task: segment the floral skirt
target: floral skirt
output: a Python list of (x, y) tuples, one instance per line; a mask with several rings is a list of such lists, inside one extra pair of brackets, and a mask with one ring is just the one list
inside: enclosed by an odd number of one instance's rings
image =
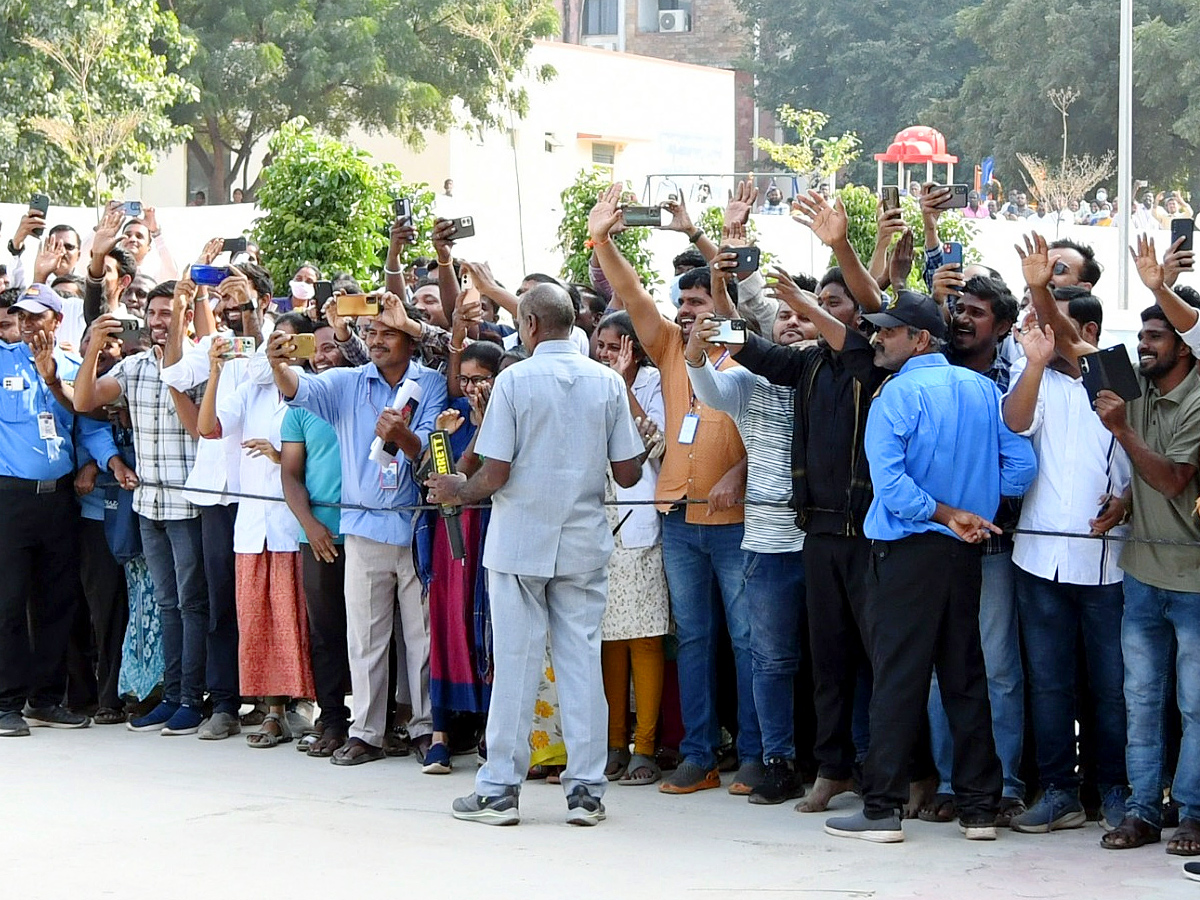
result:
[(163, 679), (164, 667), (160, 612), (154, 596), (153, 582), (144, 558), (139, 555), (124, 565), (129, 607), (129, 617), (123, 644), (117, 692), (122, 696), (131, 696), (140, 701), (145, 699)]

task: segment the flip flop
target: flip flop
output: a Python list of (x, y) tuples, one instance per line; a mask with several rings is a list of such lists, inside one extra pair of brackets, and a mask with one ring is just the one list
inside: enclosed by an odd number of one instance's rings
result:
[(385, 759), (386, 755), (381, 747), (375, 747), (358, 738), (350, 738), (343, 746), (333, 753), (330, 760), (332, 764), (342, 766), (355, 766), (374, 761)]
[(934, 823), (949, 823), (955, 821), (957, 817), (954, 794), (936, 794), (931, 803), (921, 808), (918, 813), (919, 820)]
[(329, 758), (340, 748), (346, 744), (347, 736), (345, 729), (331, 728), (327, 727), (308, 749), (308, 756), (318, 758)]
[(608, 781), (614, 781), (622, 778), (627, 770), (628, 763), (630, 762), (630, 756), (629, 751), (624, 748), (610, 748), (608, 752), (607, 761), (604, 775)]
[(634, 753), (629, 762), (625, 774), (617, 781), (618, 785), (633, 786), (653, 784), (661, 779), (661, 770), (652, 757)]
[[(293, 734), (285, 718), (279, 714), (271, 713), (265, 716), (260, 730), (246, 735), (247, 745), (253, 748), (272, 748), (280, 744), (289, 742), (293, 740)], [(267, 729), (273, 724), (279, 732), (278, 735)]]

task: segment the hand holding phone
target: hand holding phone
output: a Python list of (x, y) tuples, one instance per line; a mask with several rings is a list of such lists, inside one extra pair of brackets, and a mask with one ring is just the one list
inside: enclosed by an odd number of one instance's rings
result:
[(712, 323), (719, 323), (718, 331), (710, 339), (710, 343), (742, 345), (746, 343), (746, 322), (742, 319), (733, 319), (724, 317), (712, 316), (708, 321)]
[(663, 227), (663, 221), (665, 210), (660, 206), (627, 206), (622, 209), (622, 213), (625, 224), (630, 227), (651, 227), (658, 228)]
[(881, 192), (882, 203), (884, 211), (888, 211), (900, 208), (900, 201), (899, 188), (896, 186), (884, 186)]
[(223, 240), (222, 248), (222, 252), (235, 253), (247, 251), (247, 240), (245, 236), (241, 236), (234, 238), (227, 238)]
[(393, 199), (393, 211), (394, 217), (405, 222), (411, 222), (412, 216), (412, 206), (410, 198), (405, 197)]
[(958, 264), (960, 273), (962, 271), (963, 261), (963, 245), (959, 242), (945, 242), (942, 246), (943, 265), (954, 264)]
[(122, 203), (120, 208), (123, 215), (134, 218), (140, 218), (143, 214), (143, 204), (139, 199), (132, 201), (126, 201)]
[[(40, 213), (44, 221), (50, 202), (48, 195), (41, 193), (35, 193), (32, 197), (29, 204), (29, 211)], [(40, 239), (45, 230), (44, 227), (38, 227), (31, 231), (32, 236)]]

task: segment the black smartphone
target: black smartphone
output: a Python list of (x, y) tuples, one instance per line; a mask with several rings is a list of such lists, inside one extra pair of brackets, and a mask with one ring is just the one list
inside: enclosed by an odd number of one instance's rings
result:
[(1171, 220), (1171, 246), (1182, 237), (1184, 241), (1179, 248), (1180, 251), (1192, 252), (1193, 248), (1194, 224), (1190, 218), (1180, 218)]
[(630, 227), (663, 227), (663, 215), (665, 211), (661, 206), (629, 206), (622, 209), (625, 224)]
[(959, 209), (966, 208), (968, 203), (969, 186), (965, 184), (954, 184), (950, 185), (935, 185), (931, 186), (930, 190), (936, 190), (940, 188), (949, 188), (951, 192), (949, 198), (939, 205), (939, 209)]
[(223, 239), (222, 252), (236, 253), (237, 252), (243, 252), (247, 250), (247, 240), (245, 236)]
[[(40, 212), (44, 218), (47, 213), (50, 202), (50, 198), (45, 193), (35, 193), (32, 197), (29, 204), (29, 210)], [(40, 239), (44, 232), (44, 228), (37, 228), (32, 231), (33, 237)]]
[(394, 217), (402, 220), (406, 222), (411, 222), (412, 216), (412, 207), (410, 198), (393, 198), (393, 209)]
[(900, 208), (900, 201), (899, 188), (896, 186), (884, 186), (881, 192), (881, 196), (884, 210), (888, 211)]
[(454, 219), (455, 227), (453, 235), (455, 240), (471, 237), (475, 236), (475, 228), (472, 216), (465, 216)]
[(138, 342), (144, 338), (146, 333), (144, 323), (138, 318), (131, 317), (118, 319), (122, 326), (122, 330), (115, 335), (120, 340), (124, 343)]
[(760, 266), (761, 254), (761, 249), (756, 246), (751, 246), (732, 249), (737, 255), (737, 265), (730, 271), (735, 274), (750, 273), (758, 270)]
[(332, 282), (327, 280), (319, 280), (314, 283), (314, 297), (315, 307), (318, 312), (322, 310), (326, 302), (331, 299), (333, 295)]

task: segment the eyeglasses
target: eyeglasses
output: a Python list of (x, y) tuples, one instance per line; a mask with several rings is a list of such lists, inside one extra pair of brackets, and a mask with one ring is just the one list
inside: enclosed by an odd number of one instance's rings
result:
[(492, 382), (494, 376), (486, 375), (470, 376), (458, 375), (458, 381), (460, 386), (471, 385), (478, 386)]

